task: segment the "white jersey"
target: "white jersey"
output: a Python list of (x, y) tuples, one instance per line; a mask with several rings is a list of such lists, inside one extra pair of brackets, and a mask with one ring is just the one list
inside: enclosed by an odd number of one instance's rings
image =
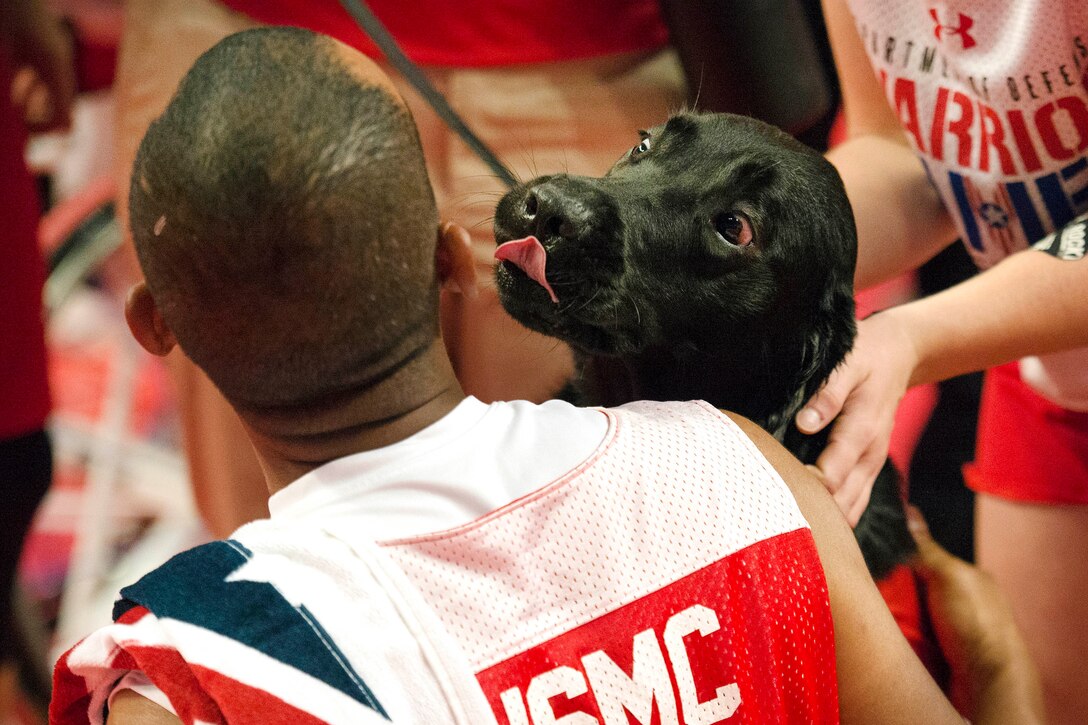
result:
[[(655, 710), (661, 722), (838, 722), (833, 633), (827, 591), (814, 541), (790, 491), (751, 441), (729, 419), (704, 403), (641, 403), (606, 411), (580, 409), (564, 404), (482, 403), (469, 398), (443, 420), (403, 442), (341, 459), (314, 470), (271, 498), (271, 520), (246, 525), (231, 538), (166, 565), (176, 577), (157, 575), (121, 592), (129, 607), (118, 623), (80, 644), (66, 659), (72, 711), (102, 713), (97, 698), (131, 666), (103, 653), (146, 652), (149, 645), (165, 647), (170, 662), (215, 663), (214, 691), (128, 677), (123, 683), (170, 706), (233, 692), (220, 706), (265, 702), (271, 690), (291, 708), (326, 722), (355, 722), (368, 701), (394, 722), (535, 725), (560, 722), (626, 722), (626, 711), (649, 723)], [(310, 629), (318, 631), (341, 663), (325, 682), (318, 667), (304, 663), (305, 677), (295, 673)], [(251, 614), (238, 625), (223, 614), (242, 595), (250, 608), (282, 615), (255, 626)], [(200, 595), (217, 606), (191, 607), (176, 578), (198, 568)], [(307, 625), (285, 649), (293, 612), (305, 613)], [(354, 696), (364, 683), (366, 703)], [(178, 714), (193, 722), (191, 706)]]
[[(988, 268), (1008, 255), (1039, 242), (1088, 210), (1088, 4), (1080, 0), (1042, 0), (937, 2), (930, 0), (849, 0), (857, 27), (889, 102), (958, 227), (967, 248), (979, 267)], [(1021, 376), (1042, 394), (1072, 409), (1088, 409), (1088, 349), (1023, 361)], [(1076, 260), (1084, 255), (1084, 235), (1078, 232), (1063, 241), (1073, 242), (1063, 257)]]

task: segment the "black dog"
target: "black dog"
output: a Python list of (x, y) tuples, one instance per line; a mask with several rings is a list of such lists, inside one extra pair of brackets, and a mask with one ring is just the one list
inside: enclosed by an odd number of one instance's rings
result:
[[(546, 175), (518, 186), (500, 200), (495, 219), (498, 288), (503, 307), (525, 326), (570, 343), (580, 363), (579, 401), (610, 406), (638, 399), (671, 400), (701, 399), (748, 417), (778, 437), (800, 460), (811, 464), (826, 444), (827, 434), (804, 436), (792, 424), (792, 416), (816, 391), (851, 348), (856, 331), (852, 282), (856, 257), (856, 234), (852, 212), (836, 169), (821, 156), (780, 131), (754, 119), (734, 115), (682, 113), (650, 131), (602, 178)], [(894, 469), (885, 466), (855, 532), (872, 575), (881, 578), (913, 550)]]

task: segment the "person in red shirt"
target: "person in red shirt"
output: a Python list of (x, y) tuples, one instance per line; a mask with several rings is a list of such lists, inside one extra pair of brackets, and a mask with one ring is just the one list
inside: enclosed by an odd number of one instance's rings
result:
[[(29, 124), (35, 131), (67, 125), (75, 84), (70, 47), (56, 22), (38, 0), (11, 0), (0, 4), (0, 207), (3, 211), (3, 223), (0, 227), (0, 488), (5, 502), (0, 508), (0, 721), (13, 693), (16, 636), (12, 619), (11, 594), (23, 541), (35, 511), (51, 482), (51, 451), (44, 424), (50, 407), (42, 310), (43, 265), (37, 245), (38, 201), (36, 188), (24, 162), (24, 149)], [(18, 93), (12, 94), (16, 71), (30, 70)]]

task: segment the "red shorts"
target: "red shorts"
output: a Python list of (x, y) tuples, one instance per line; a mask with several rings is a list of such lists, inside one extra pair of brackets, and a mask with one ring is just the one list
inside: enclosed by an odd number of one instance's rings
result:
[(1088, 504), (1088, 413), (1067, 410), (1041, 396), (1020, 379), (1018, 363), (1010, 363), (987, 372), (981, 400), (975, 462), (964, 467), (964, 476), (969, 487), (976, 491), (1018, 501), (1052, 504)]

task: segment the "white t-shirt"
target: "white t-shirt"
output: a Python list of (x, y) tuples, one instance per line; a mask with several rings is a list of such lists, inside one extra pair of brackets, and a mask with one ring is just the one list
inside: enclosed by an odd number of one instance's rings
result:
[[(538, 405), (522, 401), (485, 404), (470, 396), (445, 417), (411, 437), (390, 446), (344, 457), (314, 470), (274, 494), (268, 501), (272, 519), (283, 523), (320, 509), (323, 521), (341, 517), (368, 521), (367, 537), (376, 541), (403, 538), (462, 525), (520, 498), (568, 472), (592, 454), (607, 433), (608, 419), (602, 411), (577, 407), (561, 401), (551, 401)], [(530, 458), (509, 454), (518, 451), (547, 452)]]

